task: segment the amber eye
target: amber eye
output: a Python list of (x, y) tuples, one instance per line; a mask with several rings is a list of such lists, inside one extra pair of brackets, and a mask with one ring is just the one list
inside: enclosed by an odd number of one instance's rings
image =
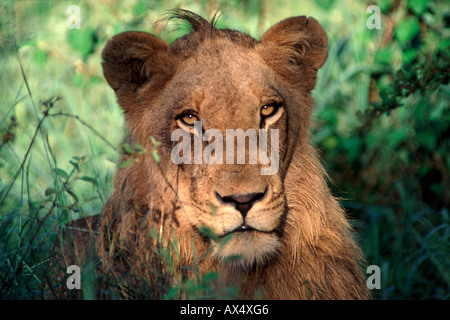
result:
[(194, 114), (189, 112), (189, 113), (182, 114), (178, 119), (180, 121), (185, 125), (188, 126), (194, 126), (194, 123), (197, 121), (199, 121), (199, 118)]
[(261, 111), (260, 111), (262, 116), (266, 118), (269, 117), (270, 117), (277, 113), (279, 106), (276, 104), (269, 104), (261, 107)]

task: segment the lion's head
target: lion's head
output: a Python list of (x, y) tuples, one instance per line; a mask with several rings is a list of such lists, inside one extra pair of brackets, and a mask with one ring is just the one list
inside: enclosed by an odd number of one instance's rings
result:
[[(259, 41), (238, 31), (218, 29), (211, 23), (190, 12), (178, 11), (175, 16), (188, 22), (192, 28), (191, 32), (170, 45), (150, 34), (141, 32), (126, 32), (113, 37), (106, 45), (102, 55), (105, 78), (114, 90), (124, 111), (129, 133), (127, 143), (140, 144), (147, 150), (155, 150), (155, 140), (161, 143), (157, 146), (158, 160), (151, 151), (136, 159), (127, 167), (118, 170), (115, 183), (115, 193), (106, 207), (103, 224), (115, 222), (115, 227), (102, 229), (112, 233), (130, 253), (134, 246), (141, 246), (138, 251), (152, 250), (142, 245), (150, 227), (166, 238), (174, 237), (179, 255), (189, 262), (193, 259), (193, 242), (202, 247), (204, 256), (211, 261), (206, 266), (225, 265), (247, 270), (278, 264), (283, 259), (294, 261), (300, 253), (294, 251), (310, 238), (321, 237), (320, 230), (311, 220), (338, 221), (345, 227), (345, 218), (326, 188), (322, 171), (308, 141), (308, 128), (312, 105), (311, 92), (315, 85), (317, 71), (325, 62), (327, 54), (327, 39), (324, 30), (315, 19), (302, 16), (287, 19), (270, 28)], [(123, 153), (121, 161), (132, 159), (132, 155)], [(349, 236), (342, 232), (342, 238)]]

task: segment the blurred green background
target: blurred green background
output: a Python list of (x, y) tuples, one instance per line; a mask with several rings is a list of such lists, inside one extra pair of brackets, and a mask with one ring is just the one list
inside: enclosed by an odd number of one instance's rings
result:
[[(450, 295), (450, 237), (449, 218), (450, 196), (450, 111), (449, 102), (450, 10), (448, 1), (410, 0), (381, 0), (372, 2), (351, 0), (283, 1), (227, 1), (217, 27), (237, 29), (258, 38), (272, 25), (285, 18), (297, 15), (313, 16), (323, 25), (329, 37), (329, 57), (319, 74), (317, 86), (313, 93), (317, 104), (312, 132), (325, 166), (332, 179), (331, 187), (348, 212), (369, 264), (381, 267), (381, 289), (372, 290), (374, 297), (384, 299), (448, 299)], [(106, 40), (123, 31), (140, 30), (154, 33), (170, 42), (188, 31), (177, 23), (153, 25), (170, 9), (185, 8), (210, 19), (222, 2), (201, 0), (191, 1), (100, 0), (96, 1), (0, 1), (0, 298), (54, 298), (46, 285), (49, 256), (58, 235), (57, 227), (63, 225), (70, 219), (99, 213), (111, 194), (114, 170), (124, 133), (122, 113), (102, 74), (100, 55)], [(69, 5), (80, 7), (80, 29), (68, 29)], [(366, 23), (375, 13), (365, 11), (371, 3), (380, 9), (380, 29), (369, 29)]]

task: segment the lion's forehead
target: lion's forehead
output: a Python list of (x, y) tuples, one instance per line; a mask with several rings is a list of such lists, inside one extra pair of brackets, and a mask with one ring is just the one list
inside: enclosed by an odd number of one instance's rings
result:
[(196, 81), (204, 79), (211, 83), (219, 83), (222, 85), (232, 85), (237, 87), (248, 82), (263, 82), (269, 72), (269, 68), (254, 48), (242, 47), (224, 39), (220, 39), (206, 42), (201, 46), (187, 58), (179, 60), (178, 75), (187, 75), (191, 77), (190, 81)]
[[(179, 69), (171, 84), (165, 89), (166, 93), (161, 100), (164, 108), (170, 107), (174, 111), (186, 108), (190, 108), (199, 113), (202, 117), (203, 124), (209, 127), (220, 129), (219, 125), (226, 125), (222, 129), (252, 128), (258, 125), (258, 113), (261, 106), (268, 101), (274, 100), (283, 100), (279, 83), (275, 82), (269, 69), (261, 65), (255, 60), (253, 66), (249, 65), (250, 60), (235, 61), (228, 64), (213, 56), (209, 57), (202, 56), (205, 60), (192, 58), (184, 63)], [(206, 59), (214, 60), (215, 64), (207, 64)], [(229, 56), (227, 60), (234, 61)], [(173, 92), (178, 92), (174, 97)]]

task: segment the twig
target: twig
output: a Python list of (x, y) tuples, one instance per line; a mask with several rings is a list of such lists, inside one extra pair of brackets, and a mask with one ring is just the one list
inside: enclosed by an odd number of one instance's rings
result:
[(21, 163), (20, 167), (14, 176), (8, 188), (0, 200), (0, 208), (9, 193), (19, 174), (23, 169), (25, 163), (29, 155), (29, 153), (34, 143), (36, 137), (44, 120), (48, 117), (52, 117), (63, 116), (73, 118), (80, 122), (84, 126), (91, 130), (108, 145), (114, 150), (118, 152), (118, 149), (104, 137), (94, 128), (78, 116), (61, 112), (55, 113), (48, 113), (49, 109), (53, 106), (53, 101), (48, 101), (43, 104), (46, 105), (46, 109), (43, 113), (43, 118), (39, 122), (28, 148)]
[(34, 133), (30, 143), (21, 163), (20, 167), (17, 171), (15, 175), (13, 176), (12, 180), (9, 185), (8, 188), (0, 200), (0, 208), (1, 208), (4, 201), (9, 193), (19, 174), (23, 169), (25, 163), (28, 157), (30, 151), (34, 143), (36, 137), (38, 133), (43, 122), (48, 115), (49, 114), (44, 114), (44, 117), (40, 120)]
[(88, 128), (92, 131), (101, 139), (114, 150), (118, 152), (118, 148), (116, 147), (111, 143), (104, 137), (94, 128), (86, 122), (83, 120), (77, 115), (70, 114), (61, 112), (57, 112), (57, 113), (48, 114), (48, 116), (52, 117), (63, 116), (76, 119), (78, 121), (84, 126)]

